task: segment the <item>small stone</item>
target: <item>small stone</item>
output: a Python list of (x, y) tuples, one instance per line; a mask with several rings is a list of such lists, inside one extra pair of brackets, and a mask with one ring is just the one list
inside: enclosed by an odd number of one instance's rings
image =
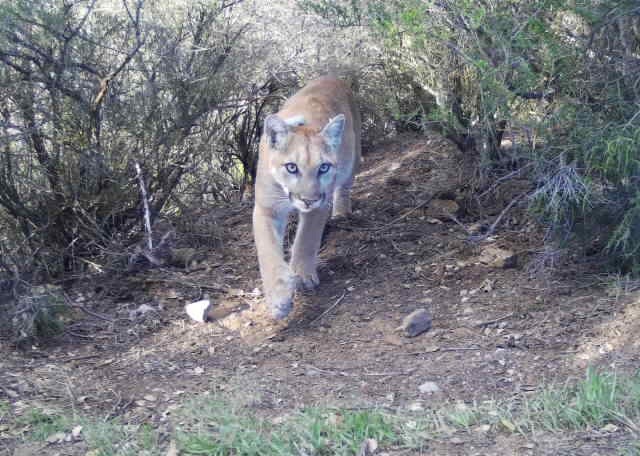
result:
[(495, 280), (489, 279), (488, 278), (484, 280), (479, 288), (482, 291), (488, 293), (494, 290), (495, 284)]
[(149, 402), (155, 402), (157, 398), (153, 395), (149, 394), (144, 396), (144, 399)]
[(175, 248), (170, 251), (169, 261), (170, 265), (187, 269), (198, 252), (193, 248)]
[(599, 429), (603, 432), (609, 433), (613, 433), (617, 432), (619, 428), (615, 424), (611, 423), (610, 423)]
[(438, 218), (445, 216), (456, 215), (460, 210), (460, 206), (455, 201), (447, 199), (433, 199), (429, 204), (426, 215), (429, 217)]
[(415, 311), (408, 315), (403, 319), (402, 324), (395, 330), (403, 332), (406, 337), (414, 337), (432, 328), (432, 320), (430, 314), (426, 309), (422, 308)]
[(275, 425), (280, 425), (286, 422), (287, 418), (287, 416), (285, 415), (278, 415), (280, 416), (276, 416), (271, 419), (271, 423)]
[(166, 298), (169, 299), (178, 299), (179, 297), (179, 295), (175, 289), (170, 289), (167, 291)]
[(175, 440), (171, 440), (169, 446), (167, 450), (166, 456), (178, 456), (179, 454), (179, 452)]
[(66, 434), (62, 432), (58, 432), (48, 436), (46, 439), (46, 442), (52, 444), (56, 443), (61, 442), (65, 439), (66, 435)]
[(409, 420), (409, 421), (404, 422), (404, 425), (407, 429), (414, 430), (418, 428), (418, 424), (417, 422), (413, 420)]
[(512, 268), (517, 266), (517, 255), (511, 250), (501, 248), (494, 245), (487, 245), (482, 251), (478, 259), (479, 262), (495, 268), (504, 268), (502, 269)]
[(359, 451), (357, 456), (373, 456), (378, 448), (378, 443), (375, 439), (367, 438), (362, 443)]
[(141, 304), (138, 308), (129, 312), (129, 317), (131, 320), (135, 320), (137, 318), (142, 317), (148, 313), (151, 312), (156, 312), (157, 310), (153, 307), (147, 304)]
[(71, 435), (74, 440), (78, 440), (81, 438), (81, 434), (83, 427), (81, 426), (75, 426), (72, 430)]
[(419, 388), (420, 393), (425, 394), (432, 394), (441, 391), (440, 387), (434, 382), (430, 381), (427, 381), (420, 385)]
[(416, 401), (417, 402), (413, 402), (408, 405), (407, 408), (410, 411), (420, 411), (424, 410), (424, 406), (423, 406), (422, 402)]

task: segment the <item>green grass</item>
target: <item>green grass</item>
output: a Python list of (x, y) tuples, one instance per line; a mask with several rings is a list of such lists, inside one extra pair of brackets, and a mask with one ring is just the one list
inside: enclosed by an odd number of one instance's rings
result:
[(627, 448), (623, 448), (620, 452), (620, 456), (640, 456), (640, 441), (637, 441), (637, 440), (630, 443)]
[(41, 441), (45, 440), (50, 436), (59, 432), (63, 432), (71, 426), (71, 422), (68, 417), (37, 408), (33, 408), (28, 410), (16, 420), (16, 424), (22, 429), (25, 435), (28, 440)]
[(11, 408), (10, 403), (4, 400), (0, 400), (0, 422), (10, 415)]
[(44, 441), (49, 437), (58, 433), (69, 434), (75, 426), (82, 426), (82, 436), (90, 449), (97, 450), (100, 456), (153, 456), (162, 454), (159, 445), (158, 431), (148, 424), (138, 425), (127, 425), (117, 420), (100, 420), (88, 417), (75, 417), (61, 413), (56, 413), (36, 408), (31, 408), (13, 422), (14, 427), (20, 430), (25, 441)]
[(574, 384), (570, 384), (559, 387), (551, 387), (542, 390), (533, 398), (525, 403), (525, 414), (531, 430), (538, 426), (550, 431), (565, 430), (579, 430), (603, 427), (609, 423), (634, 428), (640, 415), (640, 375), (620, 378), (616, 373), (602, 373), (592, 369), (588, 369), (584, 379)]
[[(467, 432), (482, 428), (483, 432), (516, 433), (532, 439), (540, 431), (557, 433), (601, 429), (608, 425), (616, 425), (614, 429), (638, 431), (640, 420), (640, 374), (625, 376), (589, 369), (582, 379), (562, 385), (551, 385), (528, 396), (521, 396), (511, 401), (488, 401), (468, 404), (458, 403), (418, 412), (396, 411), (392, 413), (376, 409), (356, 410), (310, 407), (273, 418), (260, 417), (252, 408), (236, 398), (202, 395), (184, 405), (173, 415), (175, 428), (170, 438), (175, 441), (182, 455), (228, 456), (288, 455), (335, 456), (357, 454), (364, 439), (375, 439), (382, 449), (401, 448), (425, 448), (433, 438), (444, 438), (456, 432)], [(167, 439), (161, 439), (159, 431), (149, 424), (133, 425), (116, 420), (101, 420), (85, 417), (71, 417), (32, 408), (14, 421), (27, 440), (43, 440), (58, 432), (69, 433), (74, 426), (83, 426), (82, 435), (89, 448), (105, 456), (153, 456), (166, 454)], [(640, 455), (640, 446), (636, 440), (619, 450), (621, 455)], [(0, 417), (9, 416), (10, 405), (0, 401)]]
[(117, 420), (109, 420), (108, 421), (83, 419), (81, 422), (84, 437), (90, 449), (98, 450), (101, 456), (113, 455), (124, 456), (133, 456), (142, 453), (143, 446), (140, 440), (139, 427), (126, 425)]
[(460, 402), (449, 408), (445, 408), (442, 412), (448, 424), (452, 425), (458, 428), (466, 429), (480, 422), (485, 412), (484, 407), (476, 404), (468, 405), (462, 402)]
[(214, 399), (192, 403), (182, 411), (183, 424), (178, 431), (177, 439), (183, 454), (218, 456), (234, 454), (234, 456), (310, 454), (317, 455), (351, 455), (357, 452), (363, 441), (368, 438), (376, 439), (380, 444), (387, 445), (397, 443), (398, 439), (393, 417), (376, 410), (354, 411), (345, 410), (341, 411), (312, 408), (300, 411), (275, 423), (271, 420), (261, 419), (241, 407), (235, 407), (226, 402)]

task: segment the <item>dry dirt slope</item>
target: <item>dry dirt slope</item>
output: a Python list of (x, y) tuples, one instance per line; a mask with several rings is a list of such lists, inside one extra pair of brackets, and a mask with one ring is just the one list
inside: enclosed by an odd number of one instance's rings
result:
[[(72, 299), (92, 313), (79, 313), (63, 337), (22, 352), (2, 342), (0, 398), (9, 402), (15, 414), (35, 406), (70, 409), (171, 428), (170, 408), (196, 392), (214, 391), (254, 398), (251, 407), (264, 416), (279, 416), (309, 404), (355, 407), (383, 406), (396, 411), (437, 408), (449, 402), (520, 398), (543, 384), (582, 375), (589, 364), (626, 372), (638, 368), (637, 325), (638, 306), (632, 293), (619, 298), (593, 286), (593, 280), (577, 280), (571, 263), (547, 277), (530, 277), (525, 266), (538, 246), (532, 226), (510, 216), (493, 237), (477, 244), (466, 241), (477, 220), (461, 213), (456, 222), (440, 214), (429, 198), (455, 200), (465, 185), (464, 169), (454, 147), (440, 137), (405, 137), (382, 145), (368, 154), (354, 191), (354, 218), (329, 226), (322, 253), (321, 287), (313, 294), (297, 296), (294, 317), (279, 325), (269, 321), (254, 290), (260, 285), (251, 234), (249, 205), (214, 210), (206, 221), (224, 241), (207, 251), (201, 267), (188, 271), (170, 268), (83, 284), (71, 291)], [(494, 427), (488, 430), (447, 433), (425, 443), (426, 451), (413, 454), (617, 454), (616, 442), (629, 440), (628, 433), (589, 432), (524, 438)], [(226, 316), (216, 323), (198, 325), (187, 320), (182, 305), (208, 295)], [(433, 330), (409, 340), (394, 331), (404, 316), (423, 306), (433, 315)], [(506, 269), (489, 266), (481, 253), (490, 245), (518, 253), (518, 266)], [(85, 454), (76, 448), (58, 446), (39, 450), (41, 454)], [(0, 447), (9, 454), (18, 442), (5, 434)], [(421, 394), (419, 385), (433, 381), (440, 391)], [(143, 303), (152, 311), (135, 315)], [(492, 222), (496, 215), (489, 212), (481, 222)]]

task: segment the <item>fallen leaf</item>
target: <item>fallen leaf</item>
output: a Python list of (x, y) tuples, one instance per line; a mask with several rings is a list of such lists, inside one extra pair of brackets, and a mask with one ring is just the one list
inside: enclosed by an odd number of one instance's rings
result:
[(512, 432), (513, 432), (517, 429), (516, 428), (515, 424), (505, 418), (501, 418), (500, 421), (501, 424), (507, 429)]

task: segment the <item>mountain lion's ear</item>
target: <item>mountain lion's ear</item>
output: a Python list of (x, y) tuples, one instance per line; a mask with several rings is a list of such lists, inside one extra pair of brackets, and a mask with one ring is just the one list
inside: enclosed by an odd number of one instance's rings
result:
[(289, 131), (288, 127), (284, 120), (283, 120), (275, 114), (271, 114), (265, 119), (264, 130), (270, 147), (279, 150), (283, 150), (286, 144)]
[(321, 134), (324, 138), (326, 142), (332, 150), (336, 151), (341, 145), (345, 122), (345, 118), (344, 114), (340, 114), (329, 120), (329, 121), (322, 130)]

